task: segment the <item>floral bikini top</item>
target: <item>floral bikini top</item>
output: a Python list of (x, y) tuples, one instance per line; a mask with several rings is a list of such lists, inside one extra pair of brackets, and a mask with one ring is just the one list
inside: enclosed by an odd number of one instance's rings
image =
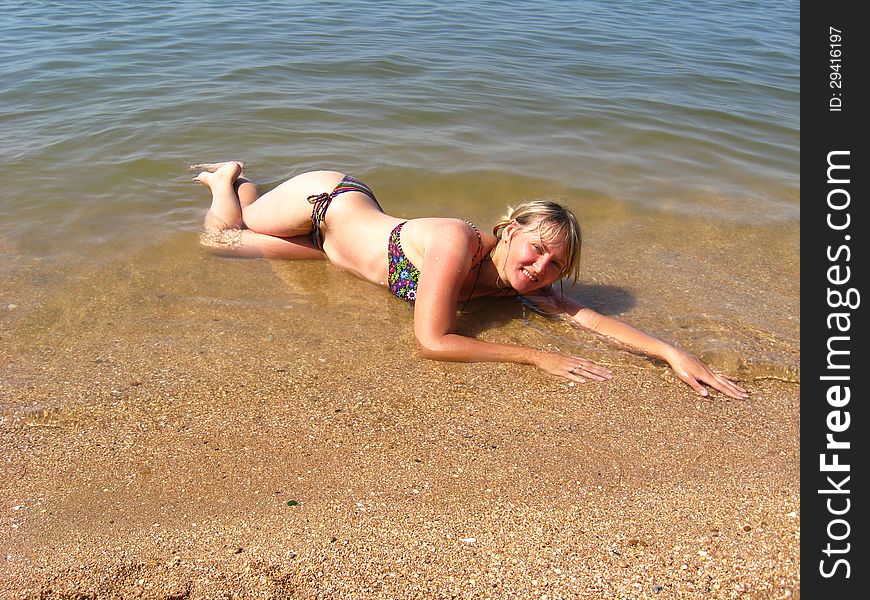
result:
[[(388, 272), (388, 281), (391, 292), (397, 297), (410, 302), (415, 302), (416, 294), (420, 273), (416, 266), (409, 260), (402, 249), (400, 239), (401, 229), (406, 222), (401, 222), (393, 229), (389, 237), (388, 254), (389, 267)], [(478, 239), (478, 247), (473, 260), (477, 261), (483, 250), (483, 244), (479, 231), (475, 225), (466, 221), (476, 234)], [(482, 263), (478, 262), (475, 268), (479, 268)]]

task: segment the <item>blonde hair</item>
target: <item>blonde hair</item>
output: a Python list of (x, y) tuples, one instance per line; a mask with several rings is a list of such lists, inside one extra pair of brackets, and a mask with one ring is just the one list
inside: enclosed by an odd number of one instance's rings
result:
[(516, 221), (522, 229), (528, 231), (536, 228), (542, 240), (550, 241), (564, 235), (566, 254), (566, 263), (560, 274), (560, 279), (570, 275), (575, 282), (579, 275), (579, 266), (582, 242), (581, 228), (575, 216), (570, 210), (551, 200), (533, 200), (524, 202), (514, 207), (508, 207), (508, 213), (498, 220), (493, 228), (493, 234), (500, 240), (505, 229), (512, 221)]

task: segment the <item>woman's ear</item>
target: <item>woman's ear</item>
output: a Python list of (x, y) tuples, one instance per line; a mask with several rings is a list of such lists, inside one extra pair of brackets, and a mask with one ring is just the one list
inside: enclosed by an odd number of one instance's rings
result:
[(521, 228), (516, 220), (511, 220), (509, 224), (504, 228), (502, 235), (502, 240), (507, 241)]

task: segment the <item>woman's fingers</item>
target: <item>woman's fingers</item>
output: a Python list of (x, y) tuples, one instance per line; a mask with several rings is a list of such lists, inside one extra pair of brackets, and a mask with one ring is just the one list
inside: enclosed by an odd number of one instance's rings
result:
[(747, 391), (725, 377), (711, 371), (709, 367), (694, 356), (683, 352), (669, 360), (672, 368), (679, 378), (691, 386), (700, 396), (709, 397), (709, 392), (703, 383), (734, 399), (746, 399), (749, 395)]
[[(710, 387), (734, 399), (746, 399), (750, 396), (745, 389), (723, 376), (714, 373), (702, 363), (696, 359), (683, 361), (679, 364), (672, 365), (677, 376), (689, 385), (695, 392), (704, 397), (709, 397), (710, 392), (705, 385)], [(550, 365), (538, 365), (553, 373), (579, 383), (586, 383), (590, 381), (607, 381), (613, 377), (612, 371), (587, 359), (555, 353), (550, 353), (546, 361)]]
[(612, 378), (612, 374), (610, 370), (585, 359), (574, 357), (569, 357), (569, 363), (573, 361), (574, 365), (568, 368), (568, 373), (580, 379), (584, 382), (588, 379), (599, 381), (605, 381)]
[(697, 378), (688, 374), (683, 378), (696, 392), (705, 397), (709, 397), (709, 391), (700, 383), (702, 382), (712, 387), (718, 391), (732, 398), (742, 400), (746, 399), (750, 396), (746, 390), (720, 375), (707, 371), (707, 373), (703, 374)]
[(747, 399), (749, 396), (748, 392), (743, 388), (735, 384), (735, 383), (720, 375), (714, 373), (713, 379), (710, 383), (714, 388), (730, 397), (737, 399)]
[(709, 393), (707, 389), (693, 376), (687, 373), (677, 373), (679, 377), (689, 385), (695, 392), (704, 397), (708, 397)]
[(579, 383), (585, 383), (589, 381), (604, 381), (613, 377), (610, 370), (586, 359), (563, 354), (556, 352), (543, 352), (536, 355), (535, 365), (552, 374), (566, 378)]

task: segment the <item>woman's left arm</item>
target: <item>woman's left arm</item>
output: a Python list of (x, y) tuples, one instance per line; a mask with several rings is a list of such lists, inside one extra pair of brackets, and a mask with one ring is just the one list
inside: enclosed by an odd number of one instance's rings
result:
[(603, 315), (569, 298), (561, 298), (551, 291), (545, 295), (528, 298), (537, 306), (546, 312), (553, 314), (561, 314), (578, 325), (643, 353), (648, 356), (658, 358), (667, 362), (678, 377), (689, 385), (699, 394), (706, 397), (708, 393), (705, 384), (735, 399), (746, 399), (748, 395), (747, 391), (723, 376), (715, 373), (703, 362), (691, 354), (617, 319)]

